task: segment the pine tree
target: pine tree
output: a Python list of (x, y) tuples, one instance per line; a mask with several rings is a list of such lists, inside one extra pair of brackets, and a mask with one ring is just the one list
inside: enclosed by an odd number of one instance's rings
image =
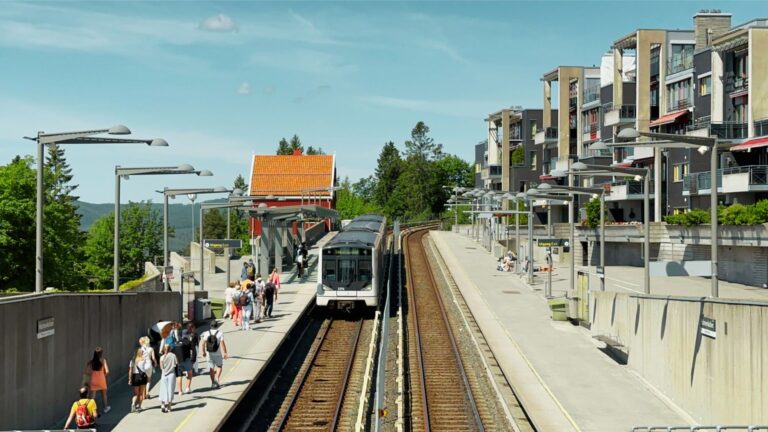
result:
[(276, 152), (277, 155), (291, 155), (292, 151), (288, 142), (285, 138), (282, 138), (279, 142), (277, 151)]
[(292, 155), (294, 150), (299, 150), (303, 153), (304, 152), (304, 148), (299, 137), (295, 134), (291, 138), (289, 142), (291, 152)]

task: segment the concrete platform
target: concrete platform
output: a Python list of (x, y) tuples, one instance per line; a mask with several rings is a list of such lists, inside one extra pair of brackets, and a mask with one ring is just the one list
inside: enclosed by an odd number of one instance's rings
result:
[(592, 339), (587, 331), (568, 323), (552, 321), (542, 290), (543, 286), (529, 287), (512, 274), (496, 271), (496, 260), (484, 249), (473, 241), (459, 234), (447, 232), (431, 232), (431, 237), (444, 259), (502, 368), (536, 427), (539, 431), (582, 431), (586, 432), (629, 431), (635, 426), (648, 424), (673, 425), (692, 424), (691, 418), (625, 366), (620, 365), (599, 350), (599, 344)]
[[(312, 256), (317, 256), (318, 246), (314, 246), (310, 251), (310, 275), (302, 280), (298, 280), (293, 273), (281, 273), (282, 286), (274, 308), (273, 317), (253, 326), (251, 331), (242, 331), (229, 320), (225, 320), (221, 328), (224, 333), (230, 359), (224, 361), (221, 389), (211, 389), (207, 362), (200, 357), (201, 373), (193, 378), (192, 393), (174, 397), (173, 412), (161, 413), (158, 395), (160, 386), (156, 383), (150, 391), (151, 399), (144, 402), (140, 413), (129, 413), (131, 390), (125, 379), (110, 387), (110, 398), (111, 412), (98, 418), (99, 430), (108, 430), (132, 432), (137, 431), (210, 431), (215, 429), (248, 386), (261, 372), (264, 366), (303, 312), (313, 301), (316, 291), (316, 260)], [(128, 360), (109, 359), (111, 368), (121, 374), (127, 372)], [(210, 297), (215, 298), (223, 296), (223, 290), (215, 289)], [(321, 246), (336, 233), (330, 233), (317, 243)]]

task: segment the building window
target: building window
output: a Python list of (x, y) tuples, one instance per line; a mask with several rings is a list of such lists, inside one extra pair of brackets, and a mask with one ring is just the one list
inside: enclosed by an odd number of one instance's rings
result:
[(711, 94), (711, 76), (706, 76), (708, 77), (700, 78), (699, 81), (699, 95), (702, 96), (706, 96)]
[(537, 126), (537, 120), (530, 120), (530, 124), (531, 136), (535, 136), (538, 131)]
[(533, 171), (537, 169), (537, 153), (538, 152), (534, 151), (529, 152), (530, 167)]
[(748, 100), (746, 95), (742, 96), (733, 98), (734, 110), (734, 121), (737, 123), (746, 123), (748, 114)]
[(667, 111), (669, 112), (688, 108), (691, 104), (691, 80), (688, 79), (671, 84), (667, 86), (668, 100), (668, 104)]
[(682, 182), (685, 176), (688, 175), (689, 167), (689, 163), (683, 163), (679, 164), (673, 164), (673, 182)]

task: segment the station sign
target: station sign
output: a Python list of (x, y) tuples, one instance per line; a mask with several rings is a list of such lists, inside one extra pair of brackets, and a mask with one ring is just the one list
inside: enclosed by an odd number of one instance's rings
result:
[(702, 316), (700, 324), (700, 333), (705, 336), (715, 339), (716, 337), (716, 320), (711, 318), (703, 317)]
[(242, 248), (242, 240), (238, 239), (204, 239), (203, 244), (205, 248), (221, 249), (228, 248)]
[(54, 335), (55, 331), (54, 324), (54, 317), (48, 317), (37, 320), (37, 339), (41, 339), (50, 336)]
[(564, 239), (544, 238), (542, 239), (537, 239), (537, 245), (540, 247), (555, 247), (568, 246), (569, 244), (568, 240)]

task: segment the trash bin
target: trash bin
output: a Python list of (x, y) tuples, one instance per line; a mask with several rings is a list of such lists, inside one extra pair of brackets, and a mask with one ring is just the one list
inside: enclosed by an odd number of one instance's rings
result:
[(555, 321), (567, 321), (567, 316), (566, 312), (567, 310), (567, 298), (553, 298), (548, 301), (552, 314), (552, 319)]
[(199, 298), (195, 300), (194, 315), (195, 321), (201, 321), (209, 319), (211, 316), (211, 300), (204, 298)]

